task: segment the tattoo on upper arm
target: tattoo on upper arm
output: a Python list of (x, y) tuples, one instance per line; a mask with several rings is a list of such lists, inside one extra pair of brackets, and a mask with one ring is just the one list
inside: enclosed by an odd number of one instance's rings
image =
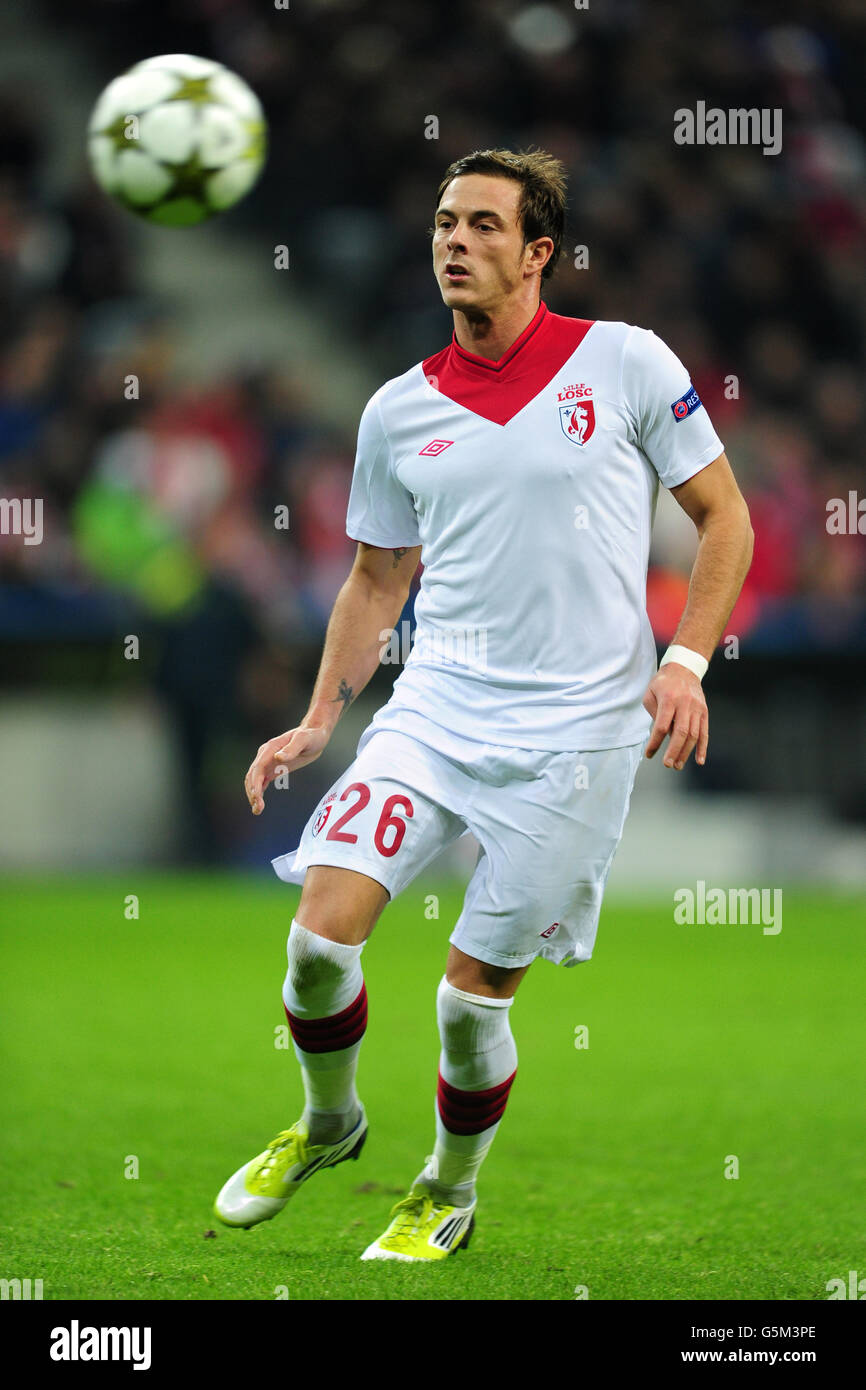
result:
[(401, 548), (393, 548), (393, 554), (394, 558), (392, 567), (396, 569), (400, 562), (408, 552), (409, 547), (403, 547)]
[(342, 701), (344, 710), (351, 704), (353, 696), (353, 689), (348, 684), (345, 679), (341, 679), (340, 682), (338, 694), (333, 702)]

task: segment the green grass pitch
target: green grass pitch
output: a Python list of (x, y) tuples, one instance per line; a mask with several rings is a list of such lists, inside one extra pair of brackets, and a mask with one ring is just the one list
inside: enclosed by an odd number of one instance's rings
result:
[[(116, 878), (13, 882), (2, 890), (4, 1125), (0, 1277), (42, 1278), (45, 1299), (271, 1300), (283, 1288), (291, 1300), (573, 1300), (580, 1285), (592, 1300), (827, 1299), (826, 1281), (866, 1269), (863, 1125), (863, 900), (784, 891), (783, 930), (766, 937), (759, 926), (676, 926), (670, 901), (605, 902), (594, 962), (569, 970), (538, 963), (523, 983), (511, 1016), (521, 1062), (508, 1110), (481, 1176), (477, 1227), (470, 1250), (429, 1268), (358, 1261), (432, 1148), (437, 1043), (434, 999), (462, 889), (441, 890), (438, 921), (425, 916), (425, 889), (414, 886), (386, 910), (363, 956), (371, 1009), (358, 1080), (372, 1126), (361, 1160), (315, 1177), (277, 1219), (246, 1233), (220, 1227), (211, 1203), (224, 1178), (299, 1115), (303, 1096), (294, 1054), (275, 1047), (287, 932), (299, 890), (253, 878), (134, 874)], [(141, 899), (138, 921), (123, 915), (129, 892)], [(579, 1025), (588, 1028), (588, 1048), (574, 1047)], [(740, 1177), (724, 1177), (732, 1155)]]

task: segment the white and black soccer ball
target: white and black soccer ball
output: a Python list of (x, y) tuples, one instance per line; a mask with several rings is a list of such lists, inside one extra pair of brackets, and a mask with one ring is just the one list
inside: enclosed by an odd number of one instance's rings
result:
[(266, 156), (267, 128), (261, 104), (247, 84), (220, 63), (190, 55), (172, 54), (142, 60), (109, 84), (96, 103), (88, 128), (88, 152), (93, 173), (100, 186), (124, 207), (150, 221), (171, 227), (196, 224), (234, 205), (250, 191), (261, 171)]

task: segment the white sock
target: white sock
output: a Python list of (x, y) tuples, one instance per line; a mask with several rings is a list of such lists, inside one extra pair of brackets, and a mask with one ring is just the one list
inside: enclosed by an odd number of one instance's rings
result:
[(464, 1207), (475, 1200), (475, 1179), (494, 1139), (516, 1071), (517, 1053), (509, 1022), (509, 1009), (513, 1000), (479, 996), (457, 989), (443, 977), (437, 995), (437, 1016), (442, 1046), (436, 1107), (436, 1138), (434, 1151), (417, 1181), (448, 1203)]
[(302, 1117), (308, 1128), (311, 1144), (335, 1143), (353, 1128), (361, 1114), (355, 1084), (358, 1057), (367, 1019), (367, 997), (359, 958), (363, 947), (334, 942), (309, 931), (293, 918), (287, 945), (288, 968), (283, 987), (283, 1001), (293, 1038), (295, 1052), (301, 1067), (306, 1103)]

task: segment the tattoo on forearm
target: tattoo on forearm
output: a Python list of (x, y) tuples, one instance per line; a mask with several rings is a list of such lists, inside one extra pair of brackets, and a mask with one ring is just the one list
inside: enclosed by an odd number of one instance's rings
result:
[(343, 701), (344, 711), (351, 704), (353, 696), (353, 689), (348, 684), (345, 679), (341, 679), (338, 694), (334, 701)]
[(400, 548), (393, 548), (393, 554), (394, 558), (392, 567), (396, 568), (408, 551), (408, 547), (404, 547)]

